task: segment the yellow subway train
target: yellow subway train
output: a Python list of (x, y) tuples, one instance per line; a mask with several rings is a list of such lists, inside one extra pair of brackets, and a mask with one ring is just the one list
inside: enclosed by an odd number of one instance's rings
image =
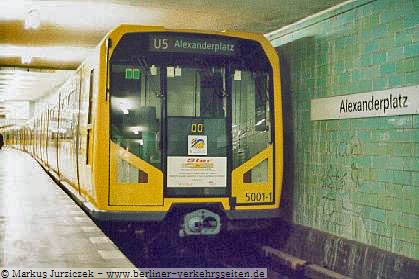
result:
[(170, 29), (152, 26), (120, 25), (109, 33), (75, 72), (60, 88), (37, 103), (34, 117), (25, 126), (2, 128), (6, 145), (27, 151), (66, 187), (73, 197), (94, 219), (130, 222), (162, 222), (172, 212), (177, 212), (180, 236), (218, 234), (228, 223), (243, 220), (265, 220), (278, 216), (282, 186), (283, 166), (282, 111), (278, 55), (263, 35), (240, 32), (220, 32)]

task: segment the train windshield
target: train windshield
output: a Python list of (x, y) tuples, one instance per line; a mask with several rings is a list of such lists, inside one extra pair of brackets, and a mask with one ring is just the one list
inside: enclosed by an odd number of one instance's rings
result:
[[(272, 99), (271, 89), (272, 73), (268, 62), (259, 47), (229, 39), (200, 37), (196, 39), (182, 34), (177, 37), (173, 35), (135, 34), (121, 40), (111, 59), (110, 79), (111, 101), (111, 138), (112, 142), (166, 173), (166, 194), (170, 196), (227, 196), (231, 171), (267, 147), (271, 142), (273, 132), (271, 127)], [(142, 180), (142, 173), (129, 164), (119, 163), (118, 168), (118, 182), (123, 183), (134, 183)], [(261, 164), (247, 179), (254, 182), (267, 180), (267, 165)], [(179, 50), (179, 46), (185, 46)]]

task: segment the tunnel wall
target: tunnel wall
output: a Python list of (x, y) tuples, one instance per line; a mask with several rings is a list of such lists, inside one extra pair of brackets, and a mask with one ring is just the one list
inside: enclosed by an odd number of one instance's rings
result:
[(277, 49), (281, 60), (281, 67), (284, 115), (284, 139), (285, 185), (282, 203), (285, 218), (295, 223), (412, 258), (419, 259), (419, 136), (419, 115), (408, 115), (314, 121), (310, 120), (310, 99), (377, 91), (419, 85), (419, 0), (383, 0), (371, 1), (361, 0), (347, 3), (266, 35)]

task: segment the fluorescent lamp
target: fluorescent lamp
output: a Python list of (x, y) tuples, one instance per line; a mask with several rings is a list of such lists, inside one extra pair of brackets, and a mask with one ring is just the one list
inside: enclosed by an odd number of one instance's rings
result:
[(138, 127), (133, 127), (132, 130), (134, 134), (138, 135), (140, 130), (140, 128)]
[(25, 24), (24, 28), (28, 30), (29, 29), (35, 29), (39, 28), (40, 24), (40, 14), (39, 10), (35, 9), (30, 9), (32, 10), (29, 10), (25, 18)]
[(144, 144), (143, 139), (136, 139), (132, 141), (136, 143), (137, 143), (142, 146)]
[(22, 54), (21, 59), (22, 64), (30, 64), (32, 60), (32, 56), (30, 55), (23, 55)]
[(64, 47), (57, 47), (53, 46), (49, 47), (40, 47), (8, 45), (0, 45), (0, 57), (7, 57), (26, 56), (29, 54), (33, 57), (35, 57), (51, 61), (71, 61), (69, 62), (83, 60), (87, 55), (90, 49), (91, 48), (76, 47), (72, 46)]

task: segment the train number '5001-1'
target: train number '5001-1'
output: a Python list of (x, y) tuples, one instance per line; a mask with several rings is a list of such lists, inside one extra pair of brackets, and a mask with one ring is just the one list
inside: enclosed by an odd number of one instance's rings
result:
[(245, 194), (247, 203), (248, 202), (271, 202), (272, 200), (272, 192), (265, 193), (263, 192), (249, 192)]

